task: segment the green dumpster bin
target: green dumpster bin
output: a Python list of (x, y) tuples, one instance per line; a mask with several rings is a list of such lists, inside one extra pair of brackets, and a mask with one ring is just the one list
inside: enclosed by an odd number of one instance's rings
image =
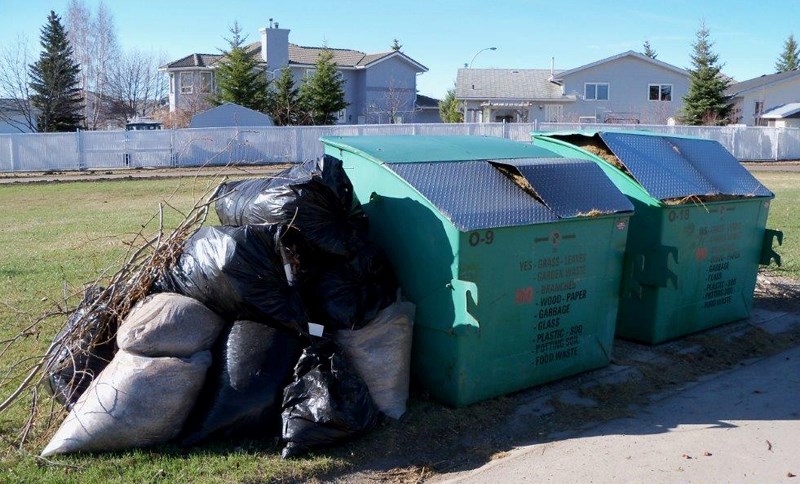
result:
[(451, 136), (322, 137), (326, 155), (341, 160), (370, 219), (370, 237), (388, 253), (405, 295), (417, 305), (412, 354), (412, 375), (438, 400), (458, 407), (609, 364), (625, 243), (632, 206), (592, 162), (564, 159), (547, 150), (498, 138)]
[(780, 264), (780, 257), (772, 251), (773, 237), (782, 242), (782, 233), (765, 229), (770, 201), (775, 196), (762, 185), (717, 141), (642, 132), (619, 131), (607, 132), (533, 133), (533, 144), (550, 149), (564, 156), (593, 160), (602, 168), (617, 187), (633, 202), (635, 209), (628, 236), (617, 326), (617, 337), (655, 344), (750, 316), (759, 262), (767, 265), (773, 258)]

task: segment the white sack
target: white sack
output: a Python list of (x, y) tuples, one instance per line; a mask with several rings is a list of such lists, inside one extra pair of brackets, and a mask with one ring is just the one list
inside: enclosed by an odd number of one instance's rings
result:
[(357, 373), (365, 382), (372, 398), (379, 410), (391, 418), (398, 419), (405, 413), (409, 389), (411, 352), (415, 304), (408, 302), (396, 302), (381, 311), (375, 318), (359, 330), (341, 330), (336, 332), (335, 340), (342, 348), (347, 360)]
[(225, 325), (225, 321), (219, 316), (201, 303), (191, 298), (181, 295), (169, 293), (151, 295), (135, 306), (129, 313), (120, 326), (117, 333), (117, 344), (120, 349), (143, 356), (158, 357), (188, 357), (197, 352), (210, 349)]
[(151, 445), (167, 442), (179, 433), (202, 387), (211, 359), (210, 351), (199, 352), (188, 358), (155, 358), (139, 356), (120, 350), (109, 364), (82, 395), (42, 453), (43, 457), (65, 453), (118, 450)]

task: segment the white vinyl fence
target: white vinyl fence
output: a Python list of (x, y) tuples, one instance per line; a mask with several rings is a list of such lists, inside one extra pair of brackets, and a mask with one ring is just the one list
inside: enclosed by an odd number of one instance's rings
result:
[(461, 135), (501, 137), (528, 143), (532, 131), (637, 129), (701, 137), (719, 141), (740, 160), (777, 160), (800, 159), (800, 129), (789, 128), (737, 127), (701, 127), (679, 126), (542, 123), (537, 125), (522, 123), (481, 123), (471, 124), (344, 125), (340, 126), (310, 127), (212, 128), (153, 131), (122, 131), (39, 134), (0, 134), (0, 172), (73, 170), (212, 165), (225, 165), (231, 163), (246, 163), (259, 164), (302, 161), (322, 156), (322, 146), (318, 139), (323, 136), (418, 135)]

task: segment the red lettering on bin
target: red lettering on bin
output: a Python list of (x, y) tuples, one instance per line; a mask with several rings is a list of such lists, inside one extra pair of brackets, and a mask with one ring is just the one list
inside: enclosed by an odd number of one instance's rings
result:
[(695, 259), (698, 261), (702, 261), (706, 259), (708, 255), (708, 249), (704, 247), (700, 247), (696, 249), (695, 254)]
[(515, 300), (515, 304), (528, 304), (533, 302), (534, 296), (534, 292), (533, 287), (528, 287), (524, 288), (516, 289)]

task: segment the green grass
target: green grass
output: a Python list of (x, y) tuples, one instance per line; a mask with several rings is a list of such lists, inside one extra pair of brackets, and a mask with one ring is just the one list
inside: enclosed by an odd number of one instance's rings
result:
[(773, 265), (768, 269), (771, 273), (794, 278), (800, 278), (800, 172), (781, 172), (753, 171), (753, 173), (762, 183), (777, 195), (771, 205), (767, 227), (783, 231), (784, 235), (783, 246), (775, 248), (782, 258), (782, 267), (777, 267)]
[[(189, 210), (211, 182), (205, 179), (94, 182), (0, 186), (0, 325), (0, 340), (11, 338), (66, 294), (73, 294), (110, 267), (112, 272), (118, 268), (129, 248), (125, 243), (142, 244), (135, 237), (145, 223), (145, 235), (151, 235), (157, 227), (158, 202), (164, 199), (179, 210)], [(93, 456), (72, 456), (58, 459), (64, 466), (39, 466), (34, 458), (7, 448), (3, 449), (0, 464), (0, 482), (103, 482), (107, 481), (146, 482), (161, 480), (168, 482), (233, 482), (287, 478), (302, 479), (343, 467), (343, 460), (325, 456), (313, 457), (297, 462), (281, 462), (276, 442), (271, 437), (265, 441), (213, 446), (187, 452), (170, 447)], [(0, 358), (0, 375), (6, 377), (11, 369), (22, 379), (20, 365), (43, 353), (54, 335), (64, 323), (63, 318), (50, 318), (38, 333), (18, 342)], [(6, 441), (14, 439), (28, 413), (28, 395), (0, 416), (0, 434)], [(53, 429), (48, 432), (41, 421), (27, 449), (34, 454), (42, 450)], [(165, 207), (165, 226), (173, 226), (184, 217)], [(0, 399), (5, 399), (14, 388), (7, 386), (0, 389)], [(49, 412), (49, 407), (42, 404), (39, 412)]]
[[(0, 186), (0, 341), (13, 336), (65, 294), (72, 293), (121, 261), (135, 235), (149, 222), (146, 233), (154, 232), (158, 201), (167, 199), (176, 208), (186, 211), (211, 182), (206, 180), (173, 179)], [(418, 396), (411, 402), (408, 418), (401, 424), (386, 424), (363, 439), (297, 461), (281, 462), (278, 443), (270, 436), (262, 441), (220, 443), (186, 451), (169, 446), (109, 454), (57, 458), (61, 466), (40, 466), (32, 454), (20, 453), (5, 445), (0, 461), (0, 482), (76, 482), (119, 481), (126, 482), (181, 481), (227, 482), (315, 479), (357, 468), (359, 464), (382, 455), (399, 455), (414, 447), (420, 454), (418, 463), (437, 452), (437, 447), (457, 447), (463, 435), (487, 429), (514, 406), (515, 398), (501, 398), (463, 409), (447, 409)], [(785, 276), (800, 278), (800, 219), (794, 211), (800, 206), (800, 173), (755, 172), (756, 176), (777, 195), (772, 205), (768, 227), (784, 230), (783, 267), (771, 270)], [(38, 332), (18, 343), (0, 358), (0, 377), (21, 361), (42, 353), (63, 323), (63, 318), (52, 318)], [(0, 437), (12, 441), (28, 413), (28, 396), (0, 416)], [(41, 420), (27, 449), (34, 454), (42, 450), (50, 434)], [(166, 225), (175, 224), (182, 217), (167, 209)], [(4, 399), (13, 389), (0, 387), (0, 399)], [(49, 408), (42, 404), (39, 409), (44, 413)], [(412, 477), (418, 469), (408, 468)]]

